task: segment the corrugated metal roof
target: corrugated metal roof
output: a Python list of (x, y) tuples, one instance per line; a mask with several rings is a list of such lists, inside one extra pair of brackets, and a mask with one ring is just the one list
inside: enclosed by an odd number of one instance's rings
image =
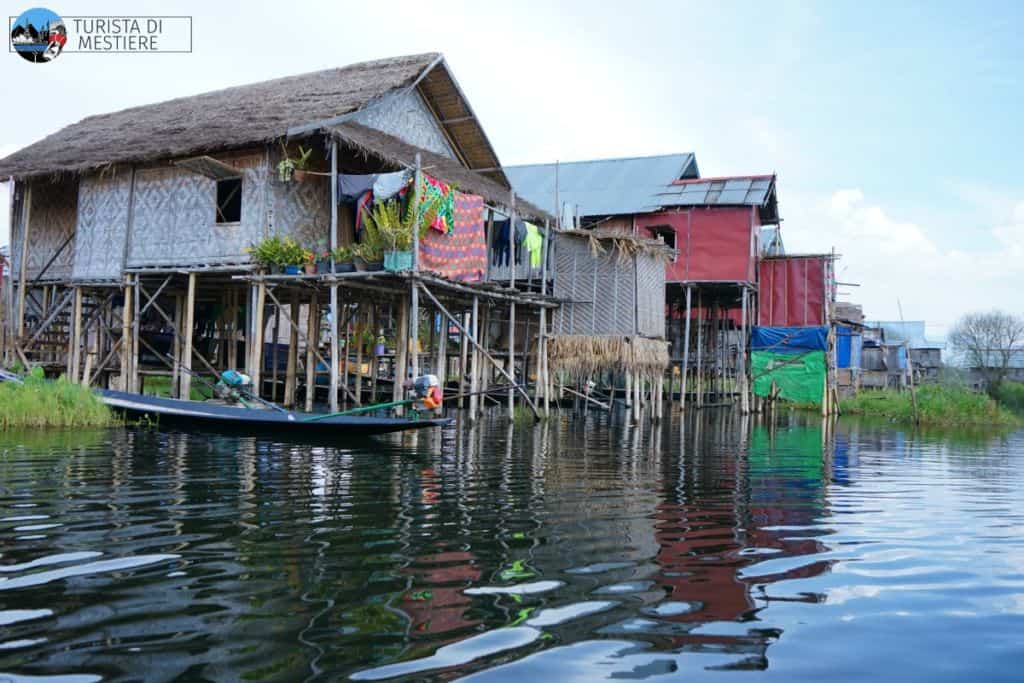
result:
[(763, 206), (767, 201), (772, 188), (773, 179), (769, 176), (738, 177), (680, 182), (662, 190), (658, 197), (658, 202), (665, 206), (699, 206), (718, 205), (741, 206)]
[[(573, 210), (578, 204), (580, 216), (624, 215), (654, 210), (661, 206), (656, 196), (666, 191), (674, 181), (686, 178), (696, 178), (699, 174), (694, 153), (558, 163), (558, 191), (561, 204)], [(505, 166), (504, 170), (516, 193), (537, 206), (551, 213), (557, 213), (555, 202), (555, 163), (511, 166)]]
[(883, 329), (886, 343), (891, 344), (899, 344), (905, 342), (911, 349), (936, 348), (944, 348), (946, 344), (928, 340), (925, 335), (926, 321), (866, 321), (865, 326)]

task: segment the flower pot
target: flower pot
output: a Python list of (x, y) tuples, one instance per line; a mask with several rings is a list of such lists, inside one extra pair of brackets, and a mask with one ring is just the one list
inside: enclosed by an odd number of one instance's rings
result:
[(316, 262), (316, 273), (331, 273), (330, 261), (328, 260), (320, 260)]
[(368, 262), (364, 259), (360, 257), (355, 257), (354, 260), (355, 269), (358, 271), (378, 271), (383, 269), (383, 261)]
[(318, 269), (316, 263), (306, 263), (304, 266), (304, 270), (307, 275), (312, 275), (316, 274)]
[(268, 274), (273, 275), (280, 274), (281, 270), (280, 266), (276, 264), (269, 264), (265, 266), (267, 270)]
[(383, 356), (386, 352), (386, 348), (384, 344), (376, 344), (374, 351), (374, 355), (379, 356)]
[(337, 273), (354, 272), (355, 270), (355, 265), (350, 261), (345, 262), (337, 262), (335, 265), (335, 269)]
[(296, 265), (289, 265), (283, 267), (284, 274), (293, 275), (297, 275), (302, 273), (302, 266)]
[(396, 272), (408, 270), (412, 268), (412, 251), (386, 251), (384, 255), (384, 268), (389, 271)]

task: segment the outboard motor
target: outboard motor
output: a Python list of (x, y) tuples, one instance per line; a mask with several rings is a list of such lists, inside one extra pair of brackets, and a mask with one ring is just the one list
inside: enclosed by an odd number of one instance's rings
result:
[(238, 371), (229, 369), (222, 372), (219, 380), (214, 388), (217, 398), (233, 403), (237, 403), (241, 401), (240, 391), (247, 392), (252, 383), (252, 379), (247, 375)]

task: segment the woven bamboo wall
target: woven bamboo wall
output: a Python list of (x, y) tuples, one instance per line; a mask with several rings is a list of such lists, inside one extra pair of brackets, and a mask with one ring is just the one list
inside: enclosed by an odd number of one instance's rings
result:
[(664, 263), (655, 256), (644, 254), (621, 256), (606, 242), (607, 252), (594, 254), (588, 240), (573, 236), (557, 235), (554, 244), (554, 296), (568, 301), (553, 313), (552, 332), (557, 335), (640, 335), (660, 338), (664, 336)]
[[(74, 235), (76, 222), (78, 182), (74, 179), (63, 179), (55, 182), (32, 182), (28, 255), (26, 271), (27, 278), (31, 280), (40, 275), (46, 265), (68, 238)], [(63, 248), (43, 275), (44, 280), (64, 279), (71, 276), (74, 250), (73, 240)], [(18, 201), (12, 216), (11, 235), (12, 273), (20, 273), (23, 235), (21, 222), (22, 202)], [(25, 191), (23, 185), (19, 184), (21, 193)]]
[(83, 176), (80, 181), (78, 199), (78, 218), (74, 248), (73, 278), (81, 280), (119, 279), (122, 271), (125, 243), (128, 227), (128, 205), (131, 182), (131, 171), (125, 167), (119, 167), (115, 171), (103, 174), (93, 173)]
[(267, 167), (264, 154), (260, 152), (233, 156), (218, 156), (220, 160), (238, 167), (243, 173), (241, 222), (218, 224), (216, 220), (216, 182), (212, 179), (182, 168), (164, 166), (136, 170), (132, 224), (129, 236), (127, 267), (194, 265), (243, 262), (249, 260), (242, 250), (263, 237), (265, 224)]

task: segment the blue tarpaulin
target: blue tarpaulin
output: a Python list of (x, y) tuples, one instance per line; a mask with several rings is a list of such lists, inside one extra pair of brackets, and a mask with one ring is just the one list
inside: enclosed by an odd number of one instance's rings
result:
[(861, 368), (862, 344), (862, 336), (851, 327), (841, 326), (836, 326), (836, 368)]
[(751, 349), (757, 351), (770, 351), (774, 353), (803, 353), (809, 351), (823, 351), (827, 349), (828, 327), (778, 327), (752, 326), (751, 331)]

